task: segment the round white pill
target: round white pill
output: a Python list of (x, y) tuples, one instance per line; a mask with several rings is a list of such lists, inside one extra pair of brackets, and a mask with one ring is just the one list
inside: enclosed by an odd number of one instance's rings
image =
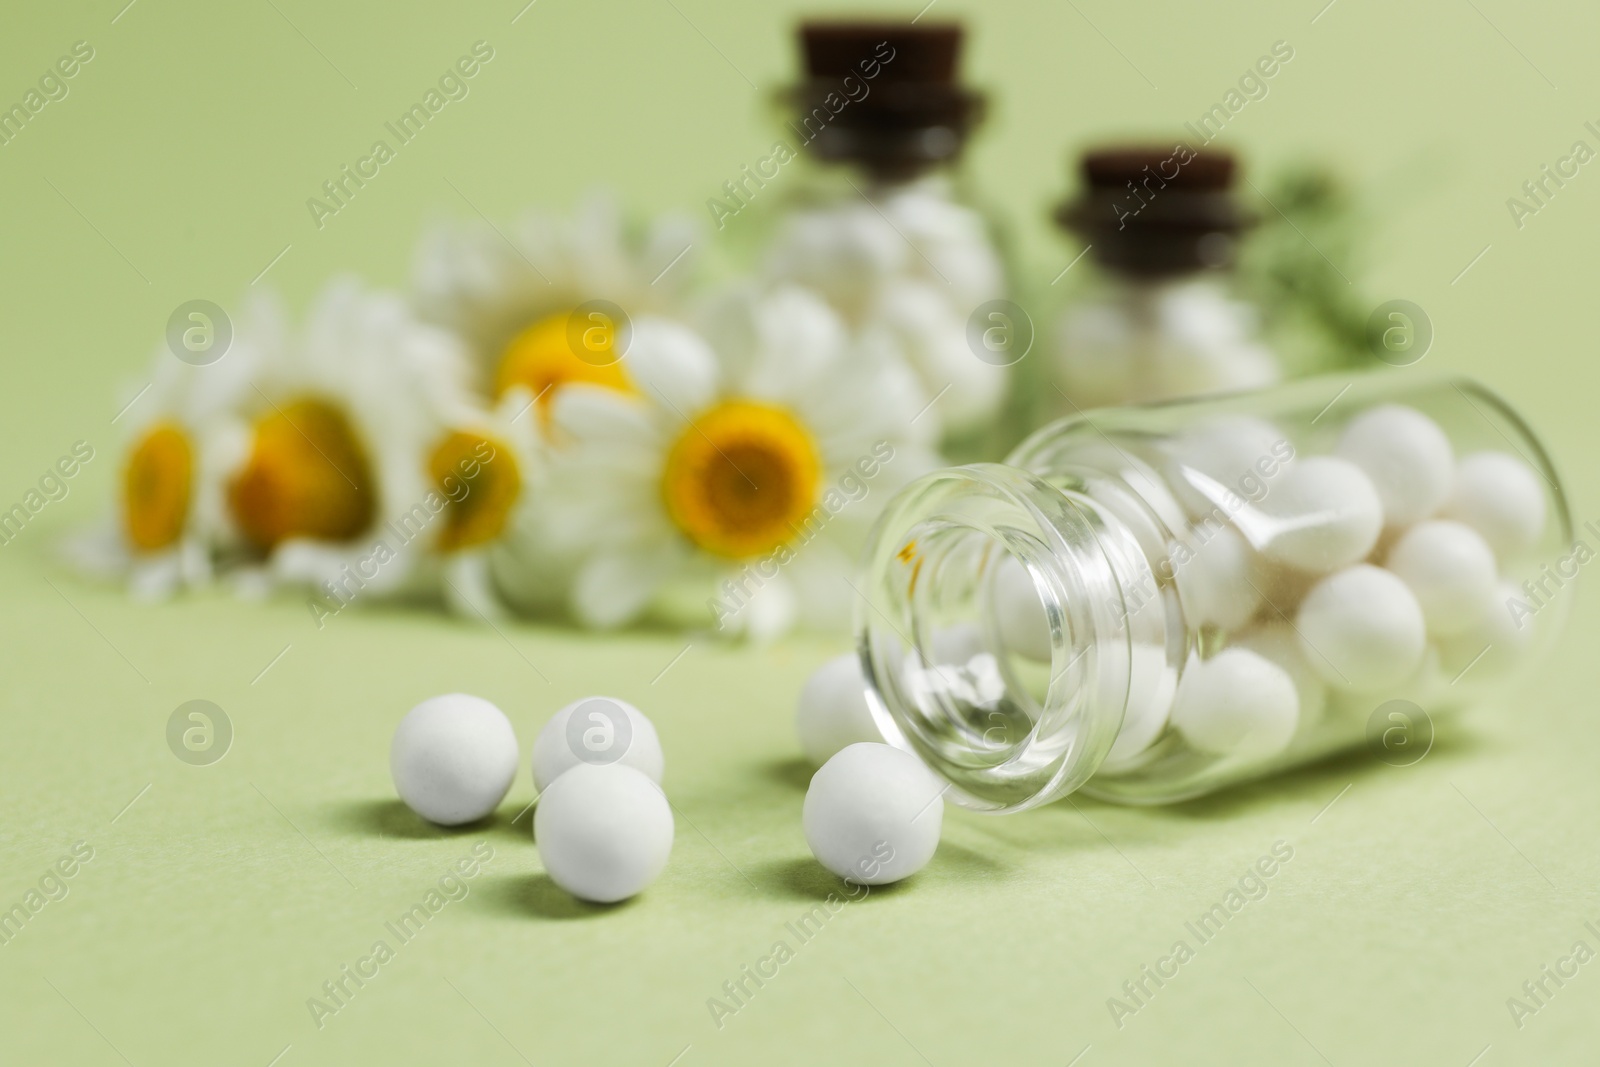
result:
[(1509, 580), (1497, 582), (1474, 626), (1438, 642), (1442, 670), (1452, 685), (1458, 679), (1462, 686), (1499, 679), (1510, 672), (1527, 652), (1535, 633), (1536, 619), (1532, 605), (1522, 590)]
[(1320, 722), (1325, 712), (1328, 699), (1328, 688), (1308, 662), (1298, 637), (1290, 626), (1283, 622), (1269, 622), (1257, 626), (1239, 635), (1234, 642), (1234, 646), (1250, 650), (1284, 669), (1294, 683), (1299, 698), (1298, 733), (1303, 734)]
[(1426, 645), (1418, 666), (1405, 678), (1398, 682), (1371, 689), (1342, 691), (1334, 697), (1337, 714), (1348, 720), (1362, 721), (1377, 708), (1393, 700), (1405, 700), (1431, 710), (1438, 708), (1443, 700), (1463, 693), (1449, 687), (1450, 676), (1443, 673), (1441, 656), (1437, 647), (1431, 643)]
[(616, 763), (604, 765), (578, 764), (553, 781), (541, 795), (534, 817), (534, 837), (546, 872), (557, 885), (581, 899), (605, 904), (637, 895), (657, 878), (669, 859), (674, 833), (674, 820), (669, 803), (657, 783), (631, 766)]
[(541, 792), (566, 771), (580, 764), (599, 765), (621, 763), (640, 771), (659, 785), (663, 777), (664, 759), (658, 735), (652, 723), (637, 708), (625, 701), (610, 697), (592, 696), (571, 703), (557, 711), (541, 730), (533, 744), (531, 764), (535, 788)]
[(1000, 638), (1006, 650), (1034, 660), (1049, 662), (1052, 657), (1051, 634), (1046, 610), (1028, 570), (1016, 557), (1007, 554), (994, 569), (991, 590), (991, 601)]
[(1168, 547), (1185, 614), (1193, 623), (1231, 630), (1241, 627), (1251, 619), (1261, 605), (1261, 597), (1251, 579), (1255, 552), (1233, 527), (1203, 523), (1194, 527), (1183, 540)]
[(1172, 723), (1189, 744), (1202, 752), (1258, 760), (1285, 750), (1294, 735), (1298, 720), (1298, 693), (1287, 671), (1264, 657), (1243, 647), (1226, 648), (1210, 659), (1192, 664), (1181, 678), (1172, 712)]
[(509, 720), (493, 703), (475, 696), (457, 693), (433, 697), (413, 707), (398, 725), (391, 743), (390, 764), (395, 787), (404, 803), (423, 818), (440, 825), (451, 826), (472, 822), (490, 814), (505, 796), (515, 776), (519, 759), (518, 741)]
[(1197, 519), (1214, 514), (1218, 507), (1229, 512), (1231, 499), (1257, 498), (1291, 467), (1295, 452), (1285, 433), (1268, 421), (1248, 416), (1223, 416), (1178, 437), (1172, 445), (1173, 490), (1189, 514)]
[(1390, 550), (1384, 564), (1410, 587), (1422, 610), (1428, 631), (1435, 636), (1451, 636), (1475, 626), (1488, 606), (1497, 580), (1495, 557), (1487, 542), (1468, 526), (1451, 520), (1434, 520), (1418, 524), (1406, 532)]
[(1377, 490), (1388, 526), (1404, 527), (1435, 514), (1451, 492), (1455, 466), (1452, 446), (1444, 432), (1432, 419), (1411, 407), (1387, 403), (1367, 410), (1350, 420), (1340, 437), (1335, 452), (1364, 470)]
[(1105, 773), (1119, 773), (1138, 761), (1137, 757), (1153, 743), (1167, 725), (1178, 683), (1177, 672), (1168, 664), (1165, 647), (1135, 641), (1130, 647), (1130, 676), (1122, 723), (1116, 738), (1100, 766)]
[(1502, 562), (1535, 548), (1542, 536), (1546, 521), (1545, 494), (1538, 475), (1524, 462), (1504, 452), (1488, 451), (1466, 455), (1458, 465), (1453, 490), (1443, 509), (1443, 515), (1464, 522), (1479, 531)]
[(943, 811), (942, 784), (915, 756), (884, 744), (858, 743), (843, 749), (822, 766), (812, 778), (803, 806), (803, 829), (814, 856), (830, 871), (850, 882), (875, 885), (897, 882), (921, 870), (933, 855), (939, 841)]
[(1383, 507), (1371, 480), (1357, 465), (1337, 457), (1317, 456), (1299, 460), (1279, 478), (1255, 511), (1242, 513), (1234, 520), (1265, 557), (1304, 571), (1323, 572), (1335, 570), (1363, 559), (1373, 549), (1383, 525)]
[(1418, 669), (1427, 643), (1422, 609), (1407, 585), (1393, 573), (1363, 563), (1330, 575), (1311, 588), (1298, 610), (1295, 623), (1306, 659), (1319, 676), (1336, 688), (1365, 692), (1382, 690), (1405, 682)]
[(802, 750), (811, 762), (819, 766), (848, 745), (863, 741), (882, 742), (883, 738), (874, 721), (865, 694), (865, 684), (858, 655), (851, 653), (835, 657), (814, 672), (802, 688), (796, 710), (796, 729)]

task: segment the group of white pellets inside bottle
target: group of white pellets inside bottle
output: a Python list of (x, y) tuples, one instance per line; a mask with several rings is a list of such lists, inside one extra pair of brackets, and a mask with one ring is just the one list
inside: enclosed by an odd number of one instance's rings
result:
[[(1376, 710), (1399, 699), (1431, 713), (1506, 672), (1525, 654), (1536, 624), (1518, 578), (1545, 532), (1550, 508), (1541, 475), (1519, 454), (1498, 450), (1458, 452), (1438, 422), (1414, 408), (1391, 402), (1358, 410), (1343, 425), (1295, 434), (1255, 416), (1229, 415), (1171, 434), (1100, 435), (1083, 443), (1101, 469), (1111, 464), (1154, 520), (1135, 530), (1153, 587), (1147, 600), (1124, 588), (1124, 612), (1161, 614), (1167, 646), (1140, 647), (1135, 625), (1122, 727), (1099, 771), (1100, 778), (1194, 779), (1300, 759), (1356, 743)], [(989, 605), (1014, 677), (1031, 662), (1047, 670), (1053, 653), (1051, 631), (1033, 576), (1014, 557), (1001, 553), (989, 569)]]

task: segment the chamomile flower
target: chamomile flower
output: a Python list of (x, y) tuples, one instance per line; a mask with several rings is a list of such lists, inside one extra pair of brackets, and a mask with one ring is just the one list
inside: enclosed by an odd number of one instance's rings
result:
[(537, 504), (543, 469), (543, 446), (532, 409), (535, 398), (523, 387), (512, 389), (494, 409), (482, 412), (458, 411), (427, 452), (429, 481), (450, 501), (432, 547), (441, 562), (442, 595), (453, 612), (468, 617), (492, 618), (503, 614), (502, 603), (509, 599), (515, 605), (528, 605), (530, 584), (539, 589), (562, 589), (561, 573), (529, 572), (520, 566), (523, 540), (518, 533), (529, 526), (529, 517), (541, 513)]
[(465, 352), (452, 334), (418, 321), (399, 296), (365, 291), (351, 280), (330, 284), (297, 336), (285, 328), (280, 317), (241, 406), (248, 445), (226, 484), (227, 516), (240, 541), (265, 563), (255, 579), (312, 586), (322, 594), (322, 610), (333, 614), (358, 597), (420, 591), (441, 578), (447, 602), (482, 615), (493, 611), (483, 553), (501, 537), (521, 496), (530, 461), (526, 437), (515, 432), (513, 409), (531, 407), (531, 396), (518, 389), (494, 412), (482, 412), (469, 386)]
[(155, 354), (146, 384), (132, 387), (117, 420), (123, 433), (114, 518), (71, 539), (65, 547), (68, 561), (89, 574), (126, 579), (131, 594), (140, 599), (163, 599), (181, 588), (209, 583), (219, 556), (227, 552), (233, 540), (226, 516), (224, 488), (228, 472), (241, 460), (244, 443), (235, 414), (260, 358), (256, 326), (271, 314), (259, 300), (246, 309), (235, 340), (218, 360), (201, 365), (181, 361), (164, 344)]
[(591, 386), (571, 385), (552, 405), (553, 428), (568, 442), (551, 457), (550, 512), (559, 518), (558, 540), (587, 550), (574, 578), (571, 605), (580, 622), (597, 627), (618, 626), (639, 617), (679, 586), (694, 588), (719, 628), (767, 638), (798, 621), (833, 626), (847, 619), (853, 594), (844, 579), (876, 506), (863, 498), (885, 493), (934, 465), (922, 392), (904, 367), (859, 351), (827, 304), (803, 289), (793, 287), (729, 298), (717, 310), (714, 335), (721, 352), (687, 327), (660, 319), (637, 319), (627, 362), (638, 391), (628, 394)]
[[(400, 518), (390, 518), (380, 539), (398, 551), (402, 545), (412, 553), (415, 570), (406, 588), (421, 591), (437, 580), (439, 593), (447, 609), (467, 619), (490, 620), (506, 614), (500, 581), (501, 558), (515, 551), (517, 516), (531, 511), (541, 471), (542, 442), (536, 428), (533, 397), (520, 387), (510, 391), (494, 409), (484, 410), (471, 398), (437, 395), (429, 434), (415, 439), (423, 448), (409, 459), (420, 467), (427, 490)], [(340, 583), (334, 582), (333, 599), (342, 600)]]
[(420, 246), (415, 265), (412, 301), (424, 319), (452, 330), (465, 340), (472, 357), (476, 388), (495, 402), (519, 384), (539, 400), (543, 411), (560, 388), (575, 381), (625, 392), (634, 388), (621, 357), (621, 325), (612, 312), (588, 306), (602, 300), (628, 316), (664, 312), (674, 305), (688, 279), (699, 231), (686, 220), (663, 219), (636, 240), (627, 232), (614, 199), (596, 193), (569, 219), (533, 212), (505, 231), (486, 223), (440, 227)]
[(789, 217), (775, 239), (766, 263), (767, 276), (777, 281), (800, 284), (818, 291), (856, 333), (882, 332), (917, 375), (929, 396), (940, 396), (937, 414), (950, 429), (968, 429), (993, 416), (1004, 396), (1005, 370), (976, 357), (966, 340), (967, 321), (982, 303), (1004, 294), (1001, 263), (980, 215), (952, 199), (946, 179), (929, 178), (903, 185), (869, 191), (860, 197), (798, 210)]

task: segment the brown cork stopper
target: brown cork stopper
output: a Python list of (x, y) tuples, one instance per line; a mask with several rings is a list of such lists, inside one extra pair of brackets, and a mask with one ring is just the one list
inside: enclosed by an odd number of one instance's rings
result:
[(795, 113), (788, 126), (812, 156), (826, 161), (855, 163), (883, 180), (906, 180), (956, 158), (982, 115), (983, 97), (958, 82), (958, 65), (964, 30), (960, 24), (830, 20), (805, 22), (798, 29), (806, 77), (785, 96)]
[(1237, 204), (1232, 191), (1238, 163), (1232, 154), (1218, 149), (1192, 150), (1182, 143), (1169, 147), (1121, 145), (1086, 152), (1079, 161), (1084, 187), (1077, 198), (1064, 204), (1055, 213), (1055, 221), (1091, 245), (1093, 258), (1105, 267), (1129, 275), (1156, 278), (1230, 266), (1238, 235), (1255, 220)]

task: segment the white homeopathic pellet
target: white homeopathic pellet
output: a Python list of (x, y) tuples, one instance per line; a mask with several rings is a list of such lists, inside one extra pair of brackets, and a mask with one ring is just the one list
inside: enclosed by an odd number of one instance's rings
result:
[(1180, 681), (1172, 712), (1172, 724), (1192, 747), (1207, 753), (1259, 760), (1284, 750), (1294, 736), (1298, 721), (1299, 699), (1294, 682), (1283, 668), (1247, 648), (1233, 647), (1188, 667)]
[(1504, 452), (1488, 451), (1469, 454), (1458, 465), (1452, 493), (1444, 506), (1442, 514), (1469, 524), (1484, 537), (1501, 561), (1512, 559), (1534, 548), (1542, 536), (1546, 522), (1545, 494), (1538, 475), (1524, 462)]
[(801, 747), (808, 759), (819, 766), (848, 745), (864, 741), (882, 742), (883, 737), (875, 723), (867, 701), (859, 656), (853, 652), (832, 658), (813, 673), (802, 688), (797, 705), (795, 724)]
[(1047, 613), (1030, 572), (1016, 557), (1007, 554), (994, 569), (991, 585), (992, 604), (1000, 639), (1006, 650), (1037, 661), (1048, 662), (1052, 659), (1051, 633)]
[(1452, 684), (1458, 677), (1466, 684), (1496, 680), (1508, 674), (1527, 652), (1535, 634), (1536, 617), (1512, 606), (1527, 604), (1524, 592), (1511, 580), (1501, 580), (1496, 586), (1485, 609), (1472, 627), (1437, 642), (1443, 671)]
[(1397, 576), (1373, 565), (1359, 564), (1326, 577), (1313, 586), (1298, 609), (1295, 623), (1308, 664), (1332, 687), (1363, 692), (1373, 692), (1400, 685), (1414, 674), (1422, 661), (1427, 639), (1422, 609), (1408, 586)]
[(1213, 514), (1220, 507), (1230, 511), (1229, 498), (1260, 498), (1291, 467), (1295, 449), (1280, 428), (1263, 419), (1238, 415), (1218, 418), (1178, 437), (1171, 452), (1172, 488), (1190, 515), (1197, 519)]
[(1455, 470), (1453, 449), (1446, 434), (1432, 419), (1413, 408), (1397, 404), (1382, 404), (1360, 413), (1347, 424), (1337, 444), (1336, 453), (1361, 467), (1372, 481), (1382, 503), (1386, 524), (1391, 527), (1405, 527), (1434, 514), (1451, 493)]
[(1238, 629), (1251, 619), (1261, 605), (1261, 595), (1250, 577), (1256, 553), (1233, 527), (1204, 523), (1193, 528), (1183, 540), (1170, 546), (1169, 553), (1185, 614), (1194, 624), (1214, 626), (1226, 630)]
[(1383, 527), (1383, 509), (1378, 493), (1367, 474), (1352, 462), (1333, 456), (1313, 456), (1296, 461), (1276, 482), (1255, 511), (1242, 512), (1234, 518), (1245, 535), (1268, 558), (1306, 572), (1329, 572), (1364, 559), (1374, 546)]
[(1404, 581), (1418, 599), (1430, 634), (1437, 637), (1449, 637), (1473, 627), (1488, 609), (1497, 579), (1495, 554), (1485, 540), (1464, 523), (1448, 520), (1430, 520), (1410, 528), (1389, 551), (1384, 565)]
[(433, 697), (413, 707), (398, 725), (391, 742), (390, 765), (395, 787), (404, 803), (423, 818), (440, 825), (451, 826), (477, 821), (491, 813), (505, 796), (514, 778), (520, 761), (517, 738), (508, 718), (493, 703), (475, 696), (457, 693)]
[(1122, 722), (1117, 735), (1102, 764), (1102, 769), (1112, 773), (1120, 772), (1137, 761), (1137, 757), (1153, 743), (1167, 725), (1178, 683), (1177, 672), (1168, 664), (1166, 647), (1133, 641), (1129, 646), (1129, 681)]
[(637, 895), (657, 878), (668, 861), (674, 839), (674, 821), (670, 806), (660, 787), (642, 772), (621, 763), (599, 765), (579, 763), (555, 779), (541, 794), (534, 818), (534, 836), (546, 873), (561, 888), (581, 899), (601, 903), (616, 902)]
[(1321, 720), (1326, 710), (1328, 699), (1328, 687), (1311, 667), (1298, 636), (1287, 622), (1272, 621), (1260, 624), (1242, 633), (1234, 641), (1232, 645), (1255, 652), (1285, 670), (1296, 686), (1299, 709), (1297, 731), (1303, 733)]
[(541, 791), (567, 770), (584, 763), (595, 764), (623, 763), (643, 773), (660, 785), (663, 776), (664, 759), (658, 735), (651, 721), (632, 704), (612, 697), (590, 696), (573, 702), (558, 710), (540, 731), (533, 746), (531, 761), (535, 788)]
[(923, 868), (937, 849), (942, 825), (943, 785), (914, 755), (885, 744), (859, 743), (846, 747), (830, 759), (812, 777), (803, 806), (803, 827), (810, 849), (823, 866), (847, 881), (870, 885), (888, 884), (908, 877)]

